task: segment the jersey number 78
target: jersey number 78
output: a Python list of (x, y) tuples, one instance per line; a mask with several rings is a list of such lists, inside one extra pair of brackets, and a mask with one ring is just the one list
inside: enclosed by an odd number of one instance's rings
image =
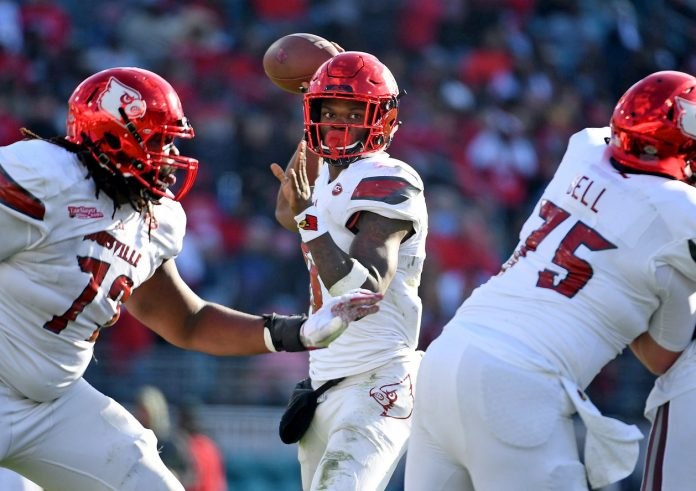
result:
[[(68, 322), (76, 320), (77, 316), (93, 301), (110, 267), (108, 263), (89, 257), (78, 256), (77, 261), (82, 271), (90, 275), (90, 279), (87, 285), (66, 312), (59, 316), (55, 316), (42, 327), (58, 334), (67, 327)], [(113, 318), (103, 326), (96, 329), (95, 334), (103, 327), (108, 327), (117, 321), (120, 311), (120, 304), (126, 301), (130, 295), (133, 281), (125, 275), (121, 275), (113, 281), (108, 293), (109, 298), (118, 302), (117, 311)], [(94, 333), (90, 340), (96, 339)]]

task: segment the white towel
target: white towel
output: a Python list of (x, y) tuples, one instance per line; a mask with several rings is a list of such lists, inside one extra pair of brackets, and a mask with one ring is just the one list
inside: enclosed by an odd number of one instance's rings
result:
[(643, 439), (643, 435), (635, 425), (629, 425), (618, 420), (604, 416), (577, 385), (566, 377), (560, 377), (563, 385), (584, 424), (587, 430), (584, 452), (585, 465), (590, 485), (594, 490), (625, 478), (633, 472), (639, 455), (639, 441)]

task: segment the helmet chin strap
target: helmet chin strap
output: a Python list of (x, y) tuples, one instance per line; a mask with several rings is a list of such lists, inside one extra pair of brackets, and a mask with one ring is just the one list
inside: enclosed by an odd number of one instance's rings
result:
[(342, 167), (340, 168), (346, 167), (360, 159), (360, 154), (355, 156), (337, 158), (339, 159), (324, 158), (324, 162), (325, 162), (334, 167)]

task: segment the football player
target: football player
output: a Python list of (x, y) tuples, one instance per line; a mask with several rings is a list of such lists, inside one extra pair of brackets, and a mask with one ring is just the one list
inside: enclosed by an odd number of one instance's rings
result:
[[(696, 471), (690, 458), (696, 451), (694, 445), (696, 430), (694, 424), (693, 411), (696, 406), (696, 342), (692, 341), (685, 351), (668, 371), (657, 379), (646, 403), (645, 414), (652, 424), (648, 442), (641, 491), (652, 491), (690, 489), (696, 481)], [(696, 84), (693, 77), (682, 76), (676, 80), (682, 82), (688, 87), (690, 96), (676, 96), (666, 110), (659, 111), (657, 107), (651, 112), (645, 112), (643, 122), (655, 125), (661, 123), (665, 124), (663, 131), (668, 131), (670, 119), (665, 120), (669, 115), (669, 109), (673, 106), (680, 119), (677, 128), (680, 132), (672, 131), (668, 141), (672, 145), (691, 145), (687, 160), (691, 160), (690, 165), (685, 167), (689, 182), (694, 182), (693, 169), (696, 158), (696, 95)], [(696, 262), (695, 242), (689, 241), (688, 245), (690, 258)], [(676, 180), (685, 180), (681, 174), (675, 173)], [(652, 88), (649, 85), (642, 88), (643, 94)], [(642, 92), (638, 92), (632, 96), (635, 100)]]
[[(422, 181), (415, 169), (385, 153), (400, 123), (397, 117), (401, 93), (389, 69), (369, 53), (349, 51), (334, 56), (317, 70), (304, 95), (305, 137), (286, 173), (277, 163), (271, 168), (281, 184), (276, 217), (295, 215), (289, 228), (299, 231), (309, 272), (312, 297), (310, 319), (322, 305), (358, 287), (385, 294), (379, 313), (358, 321), (326, 350), (310, 352), (310, 375), (314, 389), (331, 380), (342, 380), (321, 396), (312, 423), (298, 444), (304, 490), (333, 489), (384, 490), (405, 449), (411, 426), (416, 376), (422, 353), (416, 350), (421, 318), (421, 301), (417, 293), (425, 254), (427, 215)], [(306, 170), (306, 150), (321, 158), (321, 165), (312, 189)]]
[[(407, 491), (455, 489), (485, 491), (518, 489), (578, 491), (605, 486), (633, 472), (642, 436), (636, 427), (602, 416), (583, 391), (604, 366), (629, 345), (643, 364), (656, 375), (666, 372), (689, 343), (696, 318), (696, 191), (691, 182), (696, 163), (696, 77), (682, 73), (668, 71), (651, 74), (628, 90), (615, 107), (609, 127), (586, 129), (572, 136), (559, 167), (521, 231), (519, 245), (498, 273), (469, 297), (426, 352), (421, 367), (413, 433), (410, 442), (406, 470)], [(577, 412), (587, 428), (584, 464), (579, 459), (571, 415)], [(692, 483), (668, 489), (688, 489)]]
[(179, 98), (169, 83), (154, 73), (136, 68), (116, 68), (99, 72), (80, 83), (68, 102), (67, 136), (44, 139), (26, 131), (27, 139), (0, 149), (0, 283), (4, 288), (0, 300), (0, 464), (24, 475), (45, 488), (58, 491), (133, 490), (184, 490), (159, 459), (156, 438), (121, 406), (92, 387), (82, 378), (100, 330), (116, 322), (122, 303), (138, 319), (173, 345), (216, 355), (243, 355), (324, 347), (345, 329), (350, 320), (377, 311), (378, 294), (347, 290), (320, 310), (320, 319), (305, 321), (305, 316), (250, 315), (202, 300), (180, 279), (174, 259), (181, 250), (186, 219), (179, 201), (193, 184), (199, 162), (179, 154), (174, 139), (194, 137), (194, 131), (184, 115)]

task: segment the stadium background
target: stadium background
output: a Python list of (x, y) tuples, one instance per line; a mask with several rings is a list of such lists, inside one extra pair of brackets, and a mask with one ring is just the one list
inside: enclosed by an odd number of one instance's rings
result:
[[(322, 0), (228, 0), (206, 1), (160, 0), (24, 0), (0, 0), (0, 145), (18, 140), (21, 125), (45, 136), (63, 134), (67, 98), (77, 83), (93, 72), (113, 66), (140, 66), (160, 73), (175, 86), (198, 136), (181, 151), (201, 159), (201, 171), (195, 188), (183, 202), (188, 214), (188, 233), (183, 254), (176, 260), (183, 276), (201, 296), (250, 312), (295, 312), (307, 309), (307, 275), (299, 250), (299, 238), (276, 225), (273, 214), (277, 185), (267, 166), (273, 162), (286, 163), (302, 133), (301, 98), (274, 87), (263, 75), (261, 59), (268, 44), (290, 32), (311, 32), (335, 41), (345, 48), (372, 52), (390, 67), (401, 87), (407, 91), (400, 114), (403, 124), (389, 153), (413, 165), (424, 177), (430, 216), (428, 255), (421, 290), (424, 306), (421, 347), (426, 347), (470, 291), (496, 271), (515, 246), (517, 230), (562, 156), (568, 137), (580, 128), (606, 125), (617, 97), (635, 81), (656, 69), (676, 69), (696, 74), (696, 3), (692, 0)], [(125, 314), (117, 326), (102, 333), (87, 380), (128, 407), (140, 386), (150, 383), (163, 389), (175, 416), (178, 403), (198, 401), (202, 425), (223, 450), (231, 489), (256, 491), (300, 488), (294, 446), (284, 446), (276, 436), (277, 421), (294, 383), (306, 374), (306, 354), (282, 354), (232, 360), (185, 352), (167, 345)], [(603, 411), (647, 428), (641, 409), (653, 379), (628, 353), (612, 362), (590, 386), (590, 396)], [(638, 490), (639, 470), (612, 490)], [(388, 489), (402, 489), (400, 470)]]

